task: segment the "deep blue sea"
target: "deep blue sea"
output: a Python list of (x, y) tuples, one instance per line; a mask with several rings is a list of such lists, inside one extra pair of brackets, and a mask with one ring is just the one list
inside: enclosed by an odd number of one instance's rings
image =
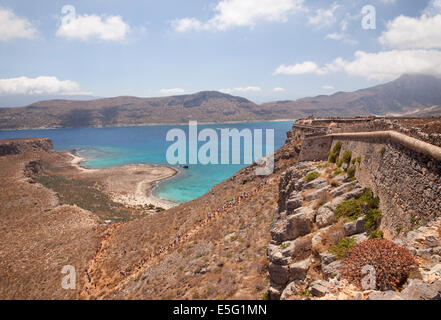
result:
[[(0, 139), (31, 137), (43, 137), (52, 139), (56, 151), (68, 151), (75, 150), (82, 157), (86, 159), (81, 165), (93, 168), (104, 168), (115, 167), (128, 164), (151, 164), (168, 165), (166, 158), (166, 151), (174, 142), (166, 142), (166, 134), (170, 129), (177, 128), (184, 130), (188, 134), (188, 126), (167, 126), (118, 127), (29, 130), (0, 131)], [(205, 165), (199, 164), (189, 166), (189, 170), (174, 166), (181, 172), (176, 176), (159, 184), (153, 193), (158, 197), (176, 202), (184, 202), (192, 200), (206, 193), (215, 185), (230, 177), (246, 165), (241, 158), (241, 164), (229, 165)], [(247, 128), (252, 130), (263, 129), (263, 142), (265, 143), (265, 129), (274, 129), (274, 149), (276, 150), (284, 144), (286, 139), (286, 133), (292, 126), (293, 122), (259, 122), (253, 123), (198, 125), (198, 131), (208, 128), (216, 129), (220, 139), (220, 129), (227, 128), (241, 130)], [(265, 147), (262, 152), (266, 153)], [(203, 145), (204, 141), (198, 144)], [(232, 147), (230, 142), (230, 152)]]

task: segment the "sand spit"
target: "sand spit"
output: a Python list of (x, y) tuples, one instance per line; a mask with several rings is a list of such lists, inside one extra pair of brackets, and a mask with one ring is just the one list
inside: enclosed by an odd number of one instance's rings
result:
[(106, 193), (111, 197), (112, 201), (129, 206), (137, 206), (152, 205), (166, 209), (172, 208), (177, 205), (176, 203), (153, 196), (153, 190), (159, 181), (168, 179), (176, 175), (179, 172), (173, 168), (166, 166), (138, 164), (132, 164), (114, 168), (100, 169), (92, 169), (81, 166), (84, 159), (77, 155), (69, 153), (72, 158), (71, 164), (80, 171), (81, 178), (84, 178), (100, 182), (105, 186), (102, 191)]

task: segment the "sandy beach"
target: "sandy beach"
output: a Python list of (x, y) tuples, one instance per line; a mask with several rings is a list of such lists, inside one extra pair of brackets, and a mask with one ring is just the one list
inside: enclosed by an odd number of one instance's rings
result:
[(166, 209), (172, 208), (177, 205), (176, 203), (153, 196), (153, 190), (159, 181), (168, 179), (176, 175), (179, 172), (173, 168), (167, 166), (136, 164), (132, 164), (114, 168), (102, 169), (89, 169), (80, 165), (85, 159), (72, 153), (68, 153), (72, 158), (71, 165), (80, 171), (81, 178), (95, 181), (100, 183), (105, 187), (102, 191), (108, 194), (114, 202), (120, 203), (129, 206), (137, 206), (152, 205)]

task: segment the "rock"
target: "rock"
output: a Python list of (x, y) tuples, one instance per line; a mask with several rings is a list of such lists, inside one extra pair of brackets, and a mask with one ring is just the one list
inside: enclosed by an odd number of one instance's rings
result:
[(358, 198), (362, 196), (366, 189), (364, 188), (358, 188), (356, 189), (344, 194), (343, 196), (345, 199), (346, 200), (354, 199)]
[(297, 280), (304, 280), (306, 277), (307, 272), (311, 264), (311, 262), (310, 258), (305, 259), (305, 260), (294, 263), (289, 266), (290, 272), (290, 280), (294, 281)]
[(356, 235), (352, 238), (355, 240), (357, 244), (362, 242), (368, 240), (369, 238), (366, 233), (363, 233), (361, 234)]
[(292, 211), (301, 207), (303, 203), (303, 201), (302, 197), (298, 196), (288, 199), (287, 203), (286, 204), (287, 210), (287, 214), (294, 212)]
[(357, 221), (349, 222), (344, 224), (345, 235), (349, 237), (350, 236), (357, 234), (359, 234), (365, 232), (365, 221), (364, 217), (361, 217), (356, 220)]
[(304, 191), (305, 190), (310, 189), (320, 189), (327, 185), (327, 183), (326, 179), (322, 178), (319, 178), (307, 183), (303, 186)]
[(403, 295), (410, 300), (441, 300), (441, 279), (432, 284), (425, 283), (421, 280), (417, 279), (412, 279), (409, 284), (401, 293)]
[(327, 253), (322, 253), (321, 255), (320, 253), (320, 258), (322, 266), (323, 265), (327, 265), (332, 263), (336, 261), (337, 260), (337, 256), (335, 254)]
[(340, 273), (341, 261), (335, 261), (331, 263), (326, 265), (322, 265), (321, 268), (324, 275), (326, 279), (337, 277), (338, 278), (340, 277)]
[(330, 210), (335, 213), (337, 209), (338, 206), (346, 200), (344, 196), (340, 196), (335, 198), (334, 199), (323, 206), (323, 208), (326, 208)]
[(424, 241), (424, 244), (427, 246), (432, 248), (440, 246), (440, 242), (433, 236), (427, 236)]
[(294, 240), (299, 237), (310, 233), (313, 227), (314, 212), (311, 208), (307, 207), (302, 207), (296, 210), (295, 210), (293, 215), (291, 215), (284, 219), (280, 219), (273, 227), (271, 230), (271, 235), (273, 240), (280, 243), (285, 241)]
[(278, 285), (284, 285), (288, 282), (289, 278), (289, 267), (287, 266), (282, 266), (277, 264), (271, 263), (270, 263), (268, 268), (271, 279), (271, 281)]
[(289, 256), (285, 256), (282, 251), (283, 251), (280, 247), (280, 245), (269, 244), (267, 249), (267, 253), (269, 261), (279, 265), (288, 265), (289, 263), (290, 258)]
[(320, 229), (328, 226), (334, 223), (335, 221), (335, 216), (333, 211), (332, 211), (327, 207), (322, 207), (318, 209), (316, 217), (316, 223), (317, 225)]
[(278, 289), (272, 286), (268, 288), (268, 291), (270, 300), (279, 300), (281, 296), (281, 291)]
[(352, 189), (357, 186), (358, 182), (357, 181), (353, 181), (353, 182), (346, 183), (338, 187), (331, 191), (330, 190), (330, 194), (334, 197), (337, 197), (343, 195), (348, 189)]
[(287, 286), (283, 291), (281, 295), (280, 300), (287, 300), (292, 297), (296, 295), (298, 295), (298, 291), (296, 287), (295, 282), (292, 282), (287, 285)]
[(326, 295), (329, 291), (329, 284), (325, 281), (319, 280), (314, 282), (313, 282), (310, 287), (311, 292), (312, 296), (317, 297), (322, 297)]
[(404, 296), (401, 294), (394, 291), (384, 291), (386, 292), (379, 291), (375, 291), (371, 293), (368, 296), (367, 300), (406, 300)]
[(318, 199), (323, 193), (327, 192), (327, 191), (329, 188), (329, 186), (327, 186), (313, 192), (309, 194), (304, 197), (304, 200), (308, 202)]

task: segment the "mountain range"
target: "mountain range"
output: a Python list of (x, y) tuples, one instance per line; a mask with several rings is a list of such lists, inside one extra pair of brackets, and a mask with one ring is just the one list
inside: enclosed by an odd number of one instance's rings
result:
[(318, 116), (351, 116), (374, 115), (411, 116), (432, 116), (441, 115), (441, 79), (426, 75), (404, 75), (397, 79), (388, 83), (352, 92), (340, 92), (327, 96), (323, 95), (291, 101), (280, 101), (270, 102), (259, 105), (245, 98), (214, 91), (206, 91), (193, 94), (154, 98), (120, 97), (89, 100), (48, 100), (35, 103), (25, 107), (0, 108), (0, 129), (51, 128), (126, 126), (157, 124), (171, 124), (186, 123), (190, 120), (219, 123), (242, 121), (260, 121), (282, 119), (297, 119), (311, 115)]

